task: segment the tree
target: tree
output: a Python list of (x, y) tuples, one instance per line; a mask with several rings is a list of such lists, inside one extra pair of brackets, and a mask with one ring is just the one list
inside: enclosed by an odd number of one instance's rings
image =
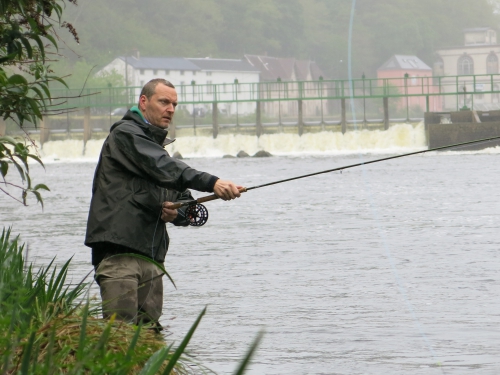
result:
[[(51, 81), (65, 84), (63, 79), (53, 74), (49, 63), (57, 59), (58, 40), (59, 38), (55, 25), (66, 29), (78, 40), (76, 32), (71, 24), (62, 21), (64, 0), (0, 0), (0, 115), (4, 121), (9, 119), (15, 122), (22, 129), (26, 121), (36, 125), (50, 109), (53, 103), (49, 88)], [(26, 205), (28, 193), (34, 194), (38, 202), (43, 203), (40, 191), (49, 189), (43, 184), (33, 185), (30, 177), (28, 160), (32, 159), (43, 165), (42, 161), (37, 156), (34, 142), (28, 137), (22, 140), (15, 139), (11, 137), (0, 137), (0, 171), (2, 179), (0, 190), (4, 193)], [(21, 178), (21, 184), (15, 184), (6, 180), (10, 164), (15, 167)], [(7, 190), (11, 188), (20, 190), (21, 197), (17, 198)], [(71, 3), (76, 4), (76, 0), (67, 0)]]

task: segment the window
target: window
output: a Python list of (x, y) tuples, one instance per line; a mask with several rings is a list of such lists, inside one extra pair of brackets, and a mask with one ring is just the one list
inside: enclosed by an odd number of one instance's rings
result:
[(207, 77), (208, 76), (211, 76), (212, 74), (212, 72), (208, 72), (210, 71), (206, 72)]
[(145, 70), (144, 69), (140, 69), (140, 74), (143, 75), (144, 75)]
[(140, 82), (140, 86), (144, 86), (145, 83), (144, 80), (141, 80)]
[(192, 74), (194, 77), (196, 75), (196, 71), (193, 71)]
[(165, 75), (169, 75), (170, 74), (170, 70), (165, 70)]
[(153, 70), (153, 75), (157, 75), (157, 70), (155, 70), (157, 69)]
[(184, 75), (184, 70), (180, 70), (180, 75)]
[(497, 74), (498, 72), (498, 58), (495, 53), (492, 52), (488, 55), (487, 60), (487, 74)]
[(474, 74), (474, 70), (473, 61), (471, 57), (465, 54), (459, 58), (458, 63), (458, 75), (472, 75)]

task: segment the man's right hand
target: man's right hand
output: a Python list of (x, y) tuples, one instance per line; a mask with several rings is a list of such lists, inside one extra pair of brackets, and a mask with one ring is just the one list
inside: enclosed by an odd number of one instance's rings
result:
[(214, 186), (214, 191), (215, 195), (221, 199), (226, 200), (231, 200), (240, 197), (241, 194), (238, 189), (242, 188), (242, 186), (236, 185), (231, 181), (218, 179)]

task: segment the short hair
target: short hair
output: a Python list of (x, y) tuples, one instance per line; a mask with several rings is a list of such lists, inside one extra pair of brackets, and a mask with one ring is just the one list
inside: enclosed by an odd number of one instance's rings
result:
[(148, 100), (154, 95), (156, 88), (157, 84), (162, 84), (164, 85), (175, 89), (175, 86), (170, 82), (164, 79), (159, 78), (155, 78), (146, 83), (142, 89), (140, 95), (140, 97), (144, 95), (146, 96)]

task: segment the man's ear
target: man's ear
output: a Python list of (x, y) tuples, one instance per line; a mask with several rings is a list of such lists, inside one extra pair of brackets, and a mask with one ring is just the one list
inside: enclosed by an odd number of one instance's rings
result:
[(145, 95), (141, 95), (139, 99), (139, 109), (142, 111), (144, 111), (147, 101), (147, 97)]

